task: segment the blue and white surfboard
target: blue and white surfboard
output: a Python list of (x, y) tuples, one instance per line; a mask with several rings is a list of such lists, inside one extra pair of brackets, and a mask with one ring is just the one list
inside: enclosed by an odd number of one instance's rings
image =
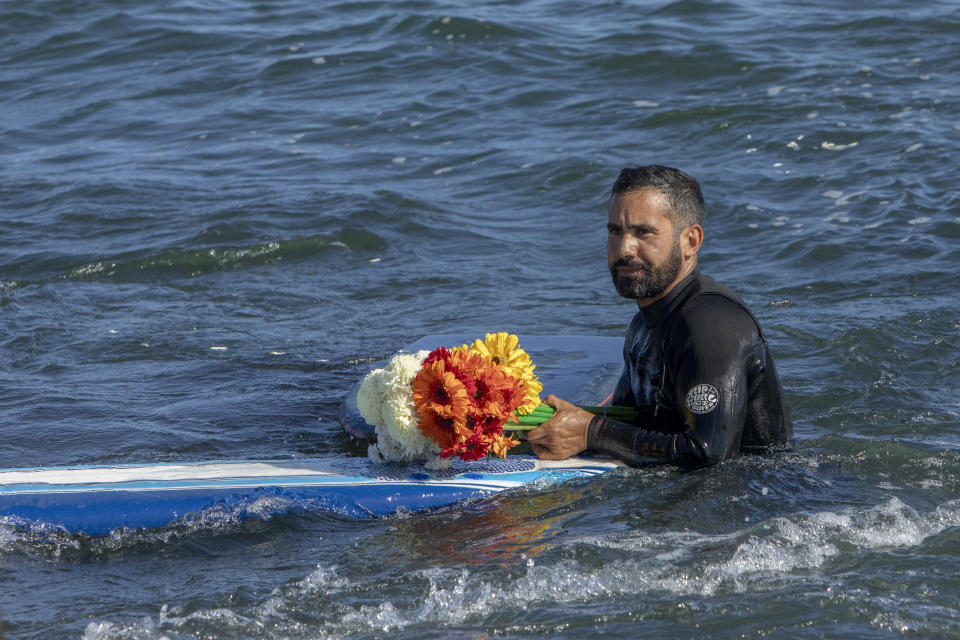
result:
[[(0, 470), (0, 522), (17, 526), (39, 524), (100, 536), (120, 527), (155, 528), (212, 508), (244, 506), (265, 496), (287, 498), (276, 502), (305, 510), (334, 513), (351, 518), (367, 518), (434, 508), (479, 498), (536, 481), (559, 482), (601, 474), (621, 464), (608, 459), (575, 458), (558, 462), (542, 461), (528, 455), (512, 455), (504, 459), (493, 458), (475, 462), (455, 461), (451, 469), (443, 471), (429, 470), (418, 464), (376, 464), (365, 458), (315, 458), (294, 460), (224, 461), (172, 464), (144, 464)], [(580, 403), (600, 404), (612, 389), (620, 370), (620, 340), (601, 338), (533, 337), (521, 337), (521, 345), (531, 353), (546, 390)], [(356, 412), (354, 390), (346, 396), (340, 411), (342, 426), (358, 437), (373, 439), (373, 430)], [(462, 344), (467, 338), (452, 336), (431, 336), (409, 346), (408, 351), (437, 346)]]
[(44, 523), (91, 535), (104, 535), (118, 527), (143, 528), (160, 527), (189, 514), (220, 506), (230, 507), (252, 502), (265, 495), (289, 498), (287, 504), (306, 510), (328, 512), (357, 519), (394, 514), (400, 510), (416, 511), (479, 498), (535, 481), (556, 482), (595, 475), (613, 469), (617, 464), (608, 460), (579, 458), (556, 462), (542, 461), (530, 456), (509, 456), (506, 460), (494, 459), (468, 463), (459, 461), (448, 471), (430, 471), (413, 464), (377, 464), (362, 458), (246, 461), (0, 470), (0, 518), (9, 524)]

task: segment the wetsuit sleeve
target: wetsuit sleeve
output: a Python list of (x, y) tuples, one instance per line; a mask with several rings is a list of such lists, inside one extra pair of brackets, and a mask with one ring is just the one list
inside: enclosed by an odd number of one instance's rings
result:
[(666, 434), (619, 422), (597, 415), (592, 418), (588, 427), (588, 450), (612, 456), (632, 466), (659, 463), (671, 463), (690, 468), (704, 465), (707, 458), (705, 448), (698, 439), (687, 434)]
[(669, 432), (663, 433), (598, 417), (592, 419), (588, 431), (588, 449), (606, 453), (633, 465), (655, 462), (666, 462), (689, 468), (713, 464), (737, 452), (743, 431), (747, 405), (749, 368), (762, 350), (762, 339), (753, 317), (734, 301), (723, 296), (709, 295), (691, 305), (676, 321), (665, 346), (667, 374), (661, 391), (663, 403), (676, 409), (677, 420), (682, 424), (671, 425)]

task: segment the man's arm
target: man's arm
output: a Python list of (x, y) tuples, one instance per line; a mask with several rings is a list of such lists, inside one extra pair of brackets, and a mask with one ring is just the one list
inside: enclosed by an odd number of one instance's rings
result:
[(659, 462), (668, 462), (687, 467), (695, 467), (709, 464), (706, 445), (694, 433), (665, 434), (643, 429), (637, 426), (614, 421), (588, 412), (554, 396), (548, 396), (543, 402), (555, 408), (555, 415), (539, 427), (527, 433), (526, 439), (530, 442), (534, 453), (542, 459), (551, 460), (565, 459), (588, 450), (609, 455), (634, 466)]
[(659, 461), (690, 468), (714, 464), (737, 453), (743, 431), (749, 392), (750, 371), (763, 348), (759, 330), (751, 315), (736, 302), (724, 296), (708, 295), (698, 300), (679, 317), (668, 342), (668, 356), (665, 365), (670, 373), (661, 392), (663, 399), (678, 410), (682, 420), (674, 433), (661, 433), (600, 418), (592, 421), (588, 429), (588, 447), (592, 450), (609, 454), (633, 465)]
[(661, 391), (683, 417), (675, 433), (662, 433), (592, 415), (562, 401), (556, 405), (557, 414), (527, 436), (540, 458), (557, 459), (589, 450), (610, 455), (634, 466), (658, 462), (670, 463), (689, 468), (711, 465), (737, 453), (743, 431), (749, 388), (750, 370), (764, 350), (758, 329), (751, 316), (735, 302), (723, 297), (711, 296), (706, 304), (699, 305), (682, 319), (669, 346), (672, 353), (666, 363), (671, 372), (669, 385)]

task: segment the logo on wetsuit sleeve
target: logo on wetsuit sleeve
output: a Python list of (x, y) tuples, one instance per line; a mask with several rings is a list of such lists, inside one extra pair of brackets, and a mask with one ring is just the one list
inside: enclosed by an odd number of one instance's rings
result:
[(691, 388), (686, 395), (685, 402), (690, 411), (696, 414), (703, 414), (708, 413), (718, 406), (719, 400), (719, 393), (717, 389), (709, 384), (700, 384)]

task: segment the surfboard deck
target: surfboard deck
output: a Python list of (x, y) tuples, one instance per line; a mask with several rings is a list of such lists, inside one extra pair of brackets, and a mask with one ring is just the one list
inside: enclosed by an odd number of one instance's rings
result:
[[(118, 527), (141, 528), (159, 527), (218, 506), (239, 509), (267, 497), (272, 506), (251, 509), (251, 516), (269, 516), (292, 510), (326, 512), (353, 518), (367, 518), (440, 507), (482, 497), (537, 481), (558, 482), (600, 474), (621, 464), (609, 459), (577, 458), (556, 462), (542, 461), (531, 455), (510, 455), (505, 459), (492, 458), (474, 462), (455, 461), (447, 471), (428, 470), (419, 464), (377, 464), (365, 458), (315, 458), (279, 460), (216, 461), (174, 464), (137, 464), (0, 470), (0, 522), (16, 526), (49, 525), (92, 535), (106, 535)], [(610, 396), (622, 369), (622, 339), (584, 336), (520, 336), (520, 344), (532, 357), (545, 390), (575, 403), (600, 405)], [(374, 428), (363, 420), (355, 404), (358, 384), (347, 393), (339, 409), (341, 425), (351, 434), (368, 442), (376, 439)], [(478, 335), (441, 335), (425, 337), (404, 348), (409, 352), (472, 342)]]
[(297, 509), (332, 513), (351, 518), (367, 518), (390, 515), (402, 510), (417, 511), (480, 498), (536, 481), (558, 482), (600, 474), (618, 466), (617, 462), (605, 459), (575, 458), (556, 462), (542, 461), (530, 456), (510, 456), (506, 459), (490, 459), (474, 462), (456, 461), (448, 471), (434, 471), (417, 464), (378, 464), (364, 458), (311, 458), (295, 460), (252, 461), (222, 461), (185, 464), (160, 464), (19, 469), (0, 470), (0, 520), (10, 524), (43, 523), (94, 536), (107, 534), (118, 527), (149, 528), (164, 526), (186, 515), (219, 506), (234, 507), (268, 495), (287, 499), (278, 506), (278, 512)]

